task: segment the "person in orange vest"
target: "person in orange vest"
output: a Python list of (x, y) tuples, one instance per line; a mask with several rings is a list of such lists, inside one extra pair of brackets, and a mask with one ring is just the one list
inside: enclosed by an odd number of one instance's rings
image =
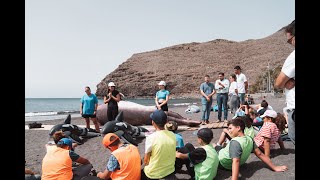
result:
[(97, 177), (105, 180), (110, 178), (113, 180), (140, 180), (141, 174), (141, 160), (138, 148), (132, 144), (128, 144), (121, 142), (119, 137), (113, 133), (109, 133), (104, 136), (102, 143), (105, 147), (111, 151), (111, 155), (107, 163), (107, 166), (104, 172), (98, 172)]
[[(42, 162), (42, 173), (41, 180), (54, 180), (58, 179), (71, 180), (71, 179), (75, 180), (79, 180), (83, 177), (87, 176), (91, 172), (92, 164), (85, 158), (80, 156), (73, 151), (72, 145), (72, 141), (68, 138), (61, 138), (56, 145), (46, 145), (47, 152)], [(72, 166), (72, 162), (76, 162), (82, 164), (74, 169)]]

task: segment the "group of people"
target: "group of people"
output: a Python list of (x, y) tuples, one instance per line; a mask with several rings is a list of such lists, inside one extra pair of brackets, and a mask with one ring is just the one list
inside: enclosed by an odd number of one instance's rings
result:
[[(208, 124), (213, 101), (212, 95), (217, 94), (216, 96), (218, 108), (218, 119), (216, 122), (222, 121), (222, 110), (223, 112), (223, 117), (226, 122), (228, 119), (228, 106), (233, 114), (239, 107), (239, 106), (245, 102), (245, 95), (248, 91), (248, 81), (245, 75), (241, 71), (241, 66), (234, 66), (234, 72), (236, 73), (230, 75), (228, 80), (223, 72), (218, 72), (218, 78), (213, 85), (210, 81), (210, 76), (206, 74), (204, 78), (205, 82), (200, 85), (200, 92), (202, 96), (201, 98), (202, 110), (202, 115), (201, 119), (203, 124)], [(229, 101), (229, 106), (228, 104)]]
[[(157, 108), (150, 116), (152, 124), (156, 131), (146, 138), (144, 157), (142, 161), (137, 147), (130, 144), (123, 143), (115, 133), (109, 133), (105, 135), (102, 142), (103, 146), (111, 151), (105, 170), (96, 174), (97, 178), (104, 179), (141, 179), (145, 180), (158, 179), (176, 179), (175, 174), (185, 164), (191, 177), (195, 179), (212, 179), (217, 177), (217, 169), (232, 170), (232, 179), (237, 179), (239, 175), (239, 169), (248, 159), (252, 152), (275, 172), (282, 172), (287, 170), (287, 166), (275, 166), (270, 159), (270, 150), (275, 148), (277, 142), (282, 150), (284, 146), (280, 134), (286, 123), (285, 118), (270, 108), (266, 101), (261, 102), (261, 108), (257, 113), (245, 100), (245, 95), (248, 90), (248, 82), (246, 77), (241, 71), (240, 66), (234, 67), (235, 74), (230, 75), (229, 80), (224, 77), (224, 73), (220, 72), (214, 84), (210, 82), (210, 77), (206, 74), (205, 82), (200, 85), (203, 124), (209, 123), (209, 119), (212, 103), (212, 96), (217, 93), (218, 115), (218, 123), (222, 118), (222, 105), (224, 109), (223, 119), (228, 120), (227, 103), (230, 98), (230, 110), (237, 116), (227, 121), (228, 128), (223, 130), (217, 144), (211, 143), (213, 136), (212, 130), (208, 128), (201, 128), (197, 133), (197, 142), (200, 147), (196, 148), (190, 143), (184, 144), (182, 136), (176, 133), (177, 123), (167, 121), (169, 94), (164, 81), (159, 82), (159, 90), (156, 94), (155, 103)], [(64, 135), (62, 131), (56, 131), (53, 137), (55, 144), (46, 144), (47, 152), (42, 162), (42, 174), (41, 179), (45, 180), (58, 179), (80, 179), (88, 175), (93, 167), (89, 160), (74, 152), (76, 145)], [(278, 77), (275, 82), (275, 88), (285, 88), (287, 106), (285, 110), (288, 124), (290, 138), (294, 144), (295, 142), (295, 52), (294, 50), (286, 60)], [(90, 117), (94, 124), (96, 131), (100, 132), (99, 125), (96, 118), (98, 103), (97, 97), (91, 93), (90, 87), (85, 87), (86, 94), (81, 98), (80, 113), (86, 121), (86, 127), (90, 128)], [(118, 103), (121, 99), (120, 93), (115, 88), (114, 82), (109, 82), (107, 94), (104, 98), (104, 103), (108, 103), (108, 120), (114, 120), (118, 113)], [(289, 44), (295, 45), (295, 22), (293, 21), (285, 30)]]

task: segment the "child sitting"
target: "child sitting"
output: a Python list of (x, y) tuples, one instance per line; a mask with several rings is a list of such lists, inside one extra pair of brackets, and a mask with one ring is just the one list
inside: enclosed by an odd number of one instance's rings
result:
[(176, 122), (174, 121), (168, 121), (165, 125), (165, 129), (170, 131), (174, 133), (176, 138), (176, 149), (178, 149), (184, 146), (184, 142), (182, 136), (180, 134), (176, 133), (176, 132), (178, 128), (178, 126)]

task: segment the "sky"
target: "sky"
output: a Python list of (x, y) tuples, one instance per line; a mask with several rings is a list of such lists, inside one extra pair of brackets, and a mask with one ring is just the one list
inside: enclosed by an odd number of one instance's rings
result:
[(249, 39), (259, 39), (271, 35), (295, 19), (295, 0), (269, 0), (265, 1), (247, 0), (202, 0), (198, 1), (190, 0), (124, 0), (120, 1), (102, 0), (89, 1), (85, 0), (25, 0), (25, 98), (80, 98), (84, 93), (84, 87), (88, 85), (95, 94), (97, 84), (107, 75), (132, 56), (133, 54), (160, 49), (166, 47), (184, 43), (211, 41), (215, 39), (226, 39), (240, 42)]

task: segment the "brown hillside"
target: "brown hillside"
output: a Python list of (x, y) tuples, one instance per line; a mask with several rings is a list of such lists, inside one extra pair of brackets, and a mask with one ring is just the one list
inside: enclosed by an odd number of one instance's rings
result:
[(235, 65), (240, 65), (244, 73), (249, 79), (249, 84), (254, 85), (258, 77), (266, 72), (268, 61), (269, 61), (271, 69), (282, 65), (287, 56), (292, 52), (293, 47), (286, 43), (286, 37), (283, 28), (275, 33), (267, 37), (261, 39), (238, 42), (221, 39), (200, 43), (194, 43), (182, 44), (148, 52), (139, 53), (135, 54), (125, 62), (121, 64), (118, 68), (106, 76), (97, 86), (97, 90), (96, 94), (101, 97), (106, 93), (108, 82), (113, 81), (116, 85), (118, 90), (123, 93), (126, 97), (154, 97), (158, 88), (157, 83), (163, 79), (167, 84), (167, 88), (170, 92), (172, 97), (199, 97), (199, 86), (204, 80), (204, 74), (210, 75), (212, 81), (216, 80), (218, 76), (218, 72), (224, 72), (227, 77), (232, 73)]

